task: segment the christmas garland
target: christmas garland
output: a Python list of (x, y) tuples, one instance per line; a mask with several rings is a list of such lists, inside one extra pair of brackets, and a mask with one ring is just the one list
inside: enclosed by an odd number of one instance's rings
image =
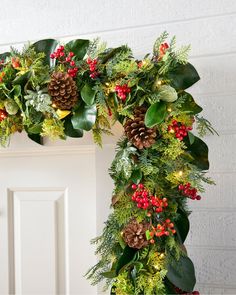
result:
[(183, 244), (189, 231), (189, 211), (186, 200), (201, 200), (200, 194), (204, 191), (202, 183), (214, 183), (204, 174), (209, 167), (207, 145), (191, 132), (194, 121), (200, 137), (205, 135), (207, 131), (214, 132), (209, 122), (198, 114), (203, 110), (185, 90), (199, 80), (199, 75), (193, 66), (187, 61), (189, 45), (176, 50), (176, 41), (173, 37), (169, 43), (165, 42), (168, 36), (165, 31), (155, 42), (152, 55), (147, 54), (142, 60), (135, 60), (129, 47), (108, 48), (97, 40), (73, 40), (63, 46), (53, 39), (42, 40), (24, 47), (20, 52), (15, 49), (0, 55), (0, 142), (2, 146), (8, 145), (10, 134), (25, 130), (31, 139), (41, 144), (43, 136), (48, 136), (52, 139), (71, 137), (82, 137), (84, 131), (92, 131), (94, 140), (97, 144), (102, 145), (102, 133), (111, 134), (111, 125), (115, 122), (120, 122), (124, 128), (124, 137), (118, 142), (116, 155), (110, 169), (110, 174), (114, 181), (115, 186), (112, 199), (113, 210), (106, 223), (102, 235), (94, 240), (100, 260), (86, 275), (95, 284), (105, 278), (107, 285), (112, 287), (111, 294), (185, 294), (190, 291), (194, 295), (195, 276), (194, 267)]

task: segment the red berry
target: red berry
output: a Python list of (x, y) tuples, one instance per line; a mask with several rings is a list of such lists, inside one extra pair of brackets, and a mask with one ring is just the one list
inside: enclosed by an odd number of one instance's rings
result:
[(138, 186), (139, 189), (143, 189), (144, 187), (145, 186), (141, 183), (139, 183)]
[(137, 189), (137, 185), (136, 184), (132, 184), (132, 186), (131, 186), (133, 190), (136, 190)]
[(75, 61), (71, 61), (70, 64), (70, 66), (73, 66), (71, 67), (75, 66)]
[(68, 56), (69, 54), (69, 57), (73, 57), (74, 55), (74, 53), (73, 52), (69, 52)]

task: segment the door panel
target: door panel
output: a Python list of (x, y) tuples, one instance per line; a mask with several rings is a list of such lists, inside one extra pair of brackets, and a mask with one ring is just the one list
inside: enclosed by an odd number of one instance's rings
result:
[(0, 262), (0, 294), (79, 294), (83, 295), (96, 294), (96, 288), (91, 286), (84, 276), (87, 269), (96, 262), (92, 247), (89, 242), (96, 234), (96, 193), (95, 170), (95, 154), (93, 148), (83, 149), (77, 148), (72, 151), (53, 151), (52, 147), (47, 154), (47, 149), (32, 153), (12, 153), (0, 158), (2, 168), (0, 172)]

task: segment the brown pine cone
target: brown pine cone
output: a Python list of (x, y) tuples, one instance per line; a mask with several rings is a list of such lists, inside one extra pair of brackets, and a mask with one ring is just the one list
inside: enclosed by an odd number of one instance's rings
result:
[(157, 132), (156, 128), (149, 128), (145, 126), (144, 119), (146, 111), (146, 107), (137, 107), (134, 111), (134, 119), (127, 119), (127, 120), (124, 126), (125, 133), (131, 143), (139, 149), (148, 148), (154, 143), (155, 143), (155, 139), (157, 136)]
[(48, 86), (48, 92), (51, 97), (52, 97), (52, 102), (54, 106), (62, 110), (70, 110), (76, 103), (78, 99), (77, 88), (77, 87), (75, 82), (69, 74), (62, 72), (53, 72), (51, 76), (51, 80)]
[(138, 223), (136, 219), (133, 219), (127, 224), (123, 230), (123, 237), (128, 246), (132, 248), (140, 249), (147, 246), (148, 244), (148, 242), (146, 238), (146, 232), (149, 228), (149, 224), (144, 222), (140, 223)]

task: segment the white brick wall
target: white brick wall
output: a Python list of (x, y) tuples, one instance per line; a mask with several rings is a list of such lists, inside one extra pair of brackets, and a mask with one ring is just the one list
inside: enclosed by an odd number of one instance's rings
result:
[[(20, 48), (22, 42), (50, 37), (59, 38), (65, 40), (77, 37), (92, 37), (99, 36), (111, 46), (128, 43), (133, 49), (136, 56), (141, 56), (150, 51), (155, 38), (164, 30), (177, 35), (179, 43), (192, 43), (191, 60), (197, 68), (202, 79), (199, 83), (192, 88), (192, 92), (201, 105), (205, 107), (204, 114), (210, 119), (221, 135), (219, 138), (210, 136), (206, 139), (210, 148), (211, 174), (217, 183), (217, 187), (209, 187), (201, 202), (192, 203), (193, 209), (191, 231), (187, 241), (189, 252), (195, 262), (199, 289), (205, 294), (236, 294), (236, 156), (235, 150), (236, 142), (236, 85), (235, 81), (236, 69), (236, 0), (197, 0), (193, 1), (183, 0), (89, 0), (66, 0), (20, 0), (1, 0), (0, 5), (1, 12), (0, 25), (0, 50), (3, 51), (13, 44)], [(100, 194), (105, 193), (107, 201), (102, 200), (98, 207), (101, 213), (98, 222), (101, 228), (101, 222), (104, 218), (103, 213), (107, 212), (108, 204), (109, 196), (108, 188), (103, 189), (105, 183), (112, 187), (109, 179), (100, 175), (98, 187)], [(20, 136), (16, 136), (13, 141), (12, 149), (25, 148), (25, 139)], [(98, 168), (100, 163), (107, 163), (108, 148), (103, 152), (99, 150)], [(48, 143), (48, 145), (77, 145), (79, 141), (72, 139), (67, 142)], [(81, 143), (92, 143), (88, 135)], [(30, 144), (30, 148), (35, 146)]]

